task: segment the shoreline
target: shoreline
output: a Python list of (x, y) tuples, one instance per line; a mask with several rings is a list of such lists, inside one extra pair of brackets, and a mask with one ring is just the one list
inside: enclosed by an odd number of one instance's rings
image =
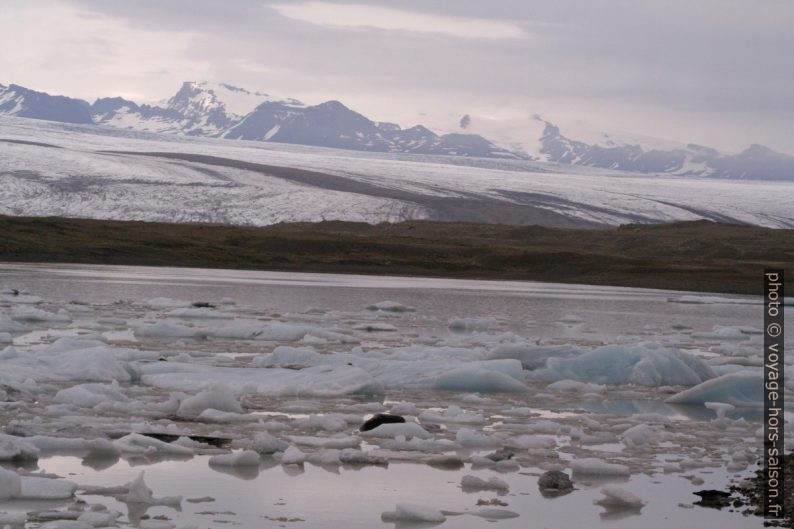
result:
[(0, 261), (11, 263), (57, 263), (156, 266), (351, 274), (463, 279), (537, 281), (541, 282), (647, 288), (725, 294), (762, 295), (764, 267), (790, 268), (794, 260), (794, 231), (698, 221), (656, 225), (628, 225), (604, 230), (555, 228), (431, 221), (416, 221), (375, 225), (338, 221), (280, 224), (262, 227), (40, 217), (0, 217)]

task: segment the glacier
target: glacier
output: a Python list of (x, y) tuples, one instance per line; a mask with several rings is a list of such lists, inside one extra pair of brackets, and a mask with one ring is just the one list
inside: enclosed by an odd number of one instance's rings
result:
[(0, 116), (0, 214), (178, 222), (205, 222), (260, 226), (277, 223), (340, 220), (373, 223), (420, 219), (546, 224), (554, 226), (606, 227), (629, 223), (657, 223), (703, 219), (780, 228), (794, 227), (794, 215), (788, 205), (794, 197), (794, 187), (782, 181), (745, 181), (639, 174), (528, 161), (474, 159), (465, 157), (370, 153), (280, 144), (152, 134), (76, 124), (68, 124)]

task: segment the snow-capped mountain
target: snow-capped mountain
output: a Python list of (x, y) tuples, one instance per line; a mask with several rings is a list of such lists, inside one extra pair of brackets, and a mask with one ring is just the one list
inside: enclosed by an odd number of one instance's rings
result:
[(497, 147), (481, 136), (462, 134), (449, 134), (440, 136), (420, 125), (407, 129), (401, 129), (398, 124), (374, 122), (337, 101), (329, 101), (315, 106), (301, 107), (275, 102), (267, 102), (260, 105), (222, 136), (226, 138), (277, 142), (379, 152), (395, 152), (429, 154), (444, 154), (486, 157), (519, 158), (515, 154)]
[(540, 152), (546, 161), (642, 173), (663, 173), (745, 179), (794, 180), (794, 157), (779, 153), (760, 145), (753, 145), (736, 155), (727, 155), (712, 148), (694, 144), (668, 149), (643, 147), (638, 143), (621, 142), (609, 139), (603, 144), (592, 144), (574, 140), (563, 135), (558, 127), (548, 122), (544, 122), (544, 129), (540, 139)]
[(48, 94), (31, 90), (15, 84), (7, 86), (0, 84), (0, 115), (12, 115), (23, 117), (70, 123), (92, 123), (92, 118), (89, 109), (89, 105), (86, 101), (60, 96), (52, 96)]
[(513, 120), (490, 120), (464, 114), (455, 129), (439, 135), (421, 124), (405, 129), (394, 123), (376, 122), (335, 100), (308, 106), (297, 100), (249, 90), (223, 83), (185, 82), (174, 96), (158, 105), (143, 105), (118, 97), (97, 99), (92, 105), (82, 100), (38, 92), (16, 85), (0, 86), (0, 114), (71, 123), (90, 123), (137, 131), (284, 143), (376, 152), (406, 153), (531, 160), (649, 174), (667, 174), (746, 179), (794, 180), (794, 158), (756, 144), (737, 154), (726, 154), (705, 146), (667, 142), (624, 134), (592, 133), (577, 129), (573, 135), (564, 134), (558, 125), (537, 115)]

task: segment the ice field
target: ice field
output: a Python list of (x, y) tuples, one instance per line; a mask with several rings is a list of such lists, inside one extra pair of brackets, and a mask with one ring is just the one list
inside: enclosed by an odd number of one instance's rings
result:
[[(4, 264), (0, 272), (0, 526), (84, 529), (90, 527), (432, 527), (580, 527), (735, 528), (763, 527), (763, 518), (696, 506), (696, 490), (725, 488), (750, 476), (761, 449), (761, 306), (759, 298), (578, 285), (160, 268)], [(574, 489), (562, 494), (539, 488), (539, 477), (555, 469), (571, 477)], [(381, 412), (405, 419), (360, 432), (361, 423)]]
[[(567, 225), (611, 226), (628, 223), (652, 223), (706, 219), (779, 228), (794, 226), (790, 204), (794, 198), (794, 185), (779, 181), (753, 181), (645, 175), (547, 163), (510, 160), (506, 161), (448, 156), (380, 154), (278, 144), (138, 133), (103, 127), (72, 125), (2, 116), (0, 126), (0, 214), (178, 222), (212, 222), (250, 225), (329, 220), (380, 222), (430, 218), (481, 222), (482, 218), (465, 216), (473, 209), (505, 210), (498, 222), (517, 224), (528, 222), (516, 208), (537, 209), (555, 217), (548, 221), (560, 225), (559, 215)], [(320, 173), (306, 178), (292, 178), (289, 173), (296, 170)], [(195, 159), (196, 155), (223, 158), (211, 164)], [(244, 164), (268, 165), (275, 170), (253, 168)], [(165, 158), (151, 154), (171, 153), (176, 158)]]

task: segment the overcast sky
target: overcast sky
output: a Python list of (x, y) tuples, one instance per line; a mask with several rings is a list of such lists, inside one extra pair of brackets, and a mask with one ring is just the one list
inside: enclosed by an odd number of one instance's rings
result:
[(1, 0), (0, 11), (0, 81), (92, 100), (99, 96), (121, 95), (143, 103), (169, 98), (184, 80), (218, 81), (305, 100), (309, 104), (335, 98), (373, 119), (451, 128), (463, 113), (513, 123), (537, 114), (574, 129), (579, 125), (711, 145), (734, 152), (757, 142), (794, 155), (794, 0), (390, 0), (300, 1), (278, 0)]

